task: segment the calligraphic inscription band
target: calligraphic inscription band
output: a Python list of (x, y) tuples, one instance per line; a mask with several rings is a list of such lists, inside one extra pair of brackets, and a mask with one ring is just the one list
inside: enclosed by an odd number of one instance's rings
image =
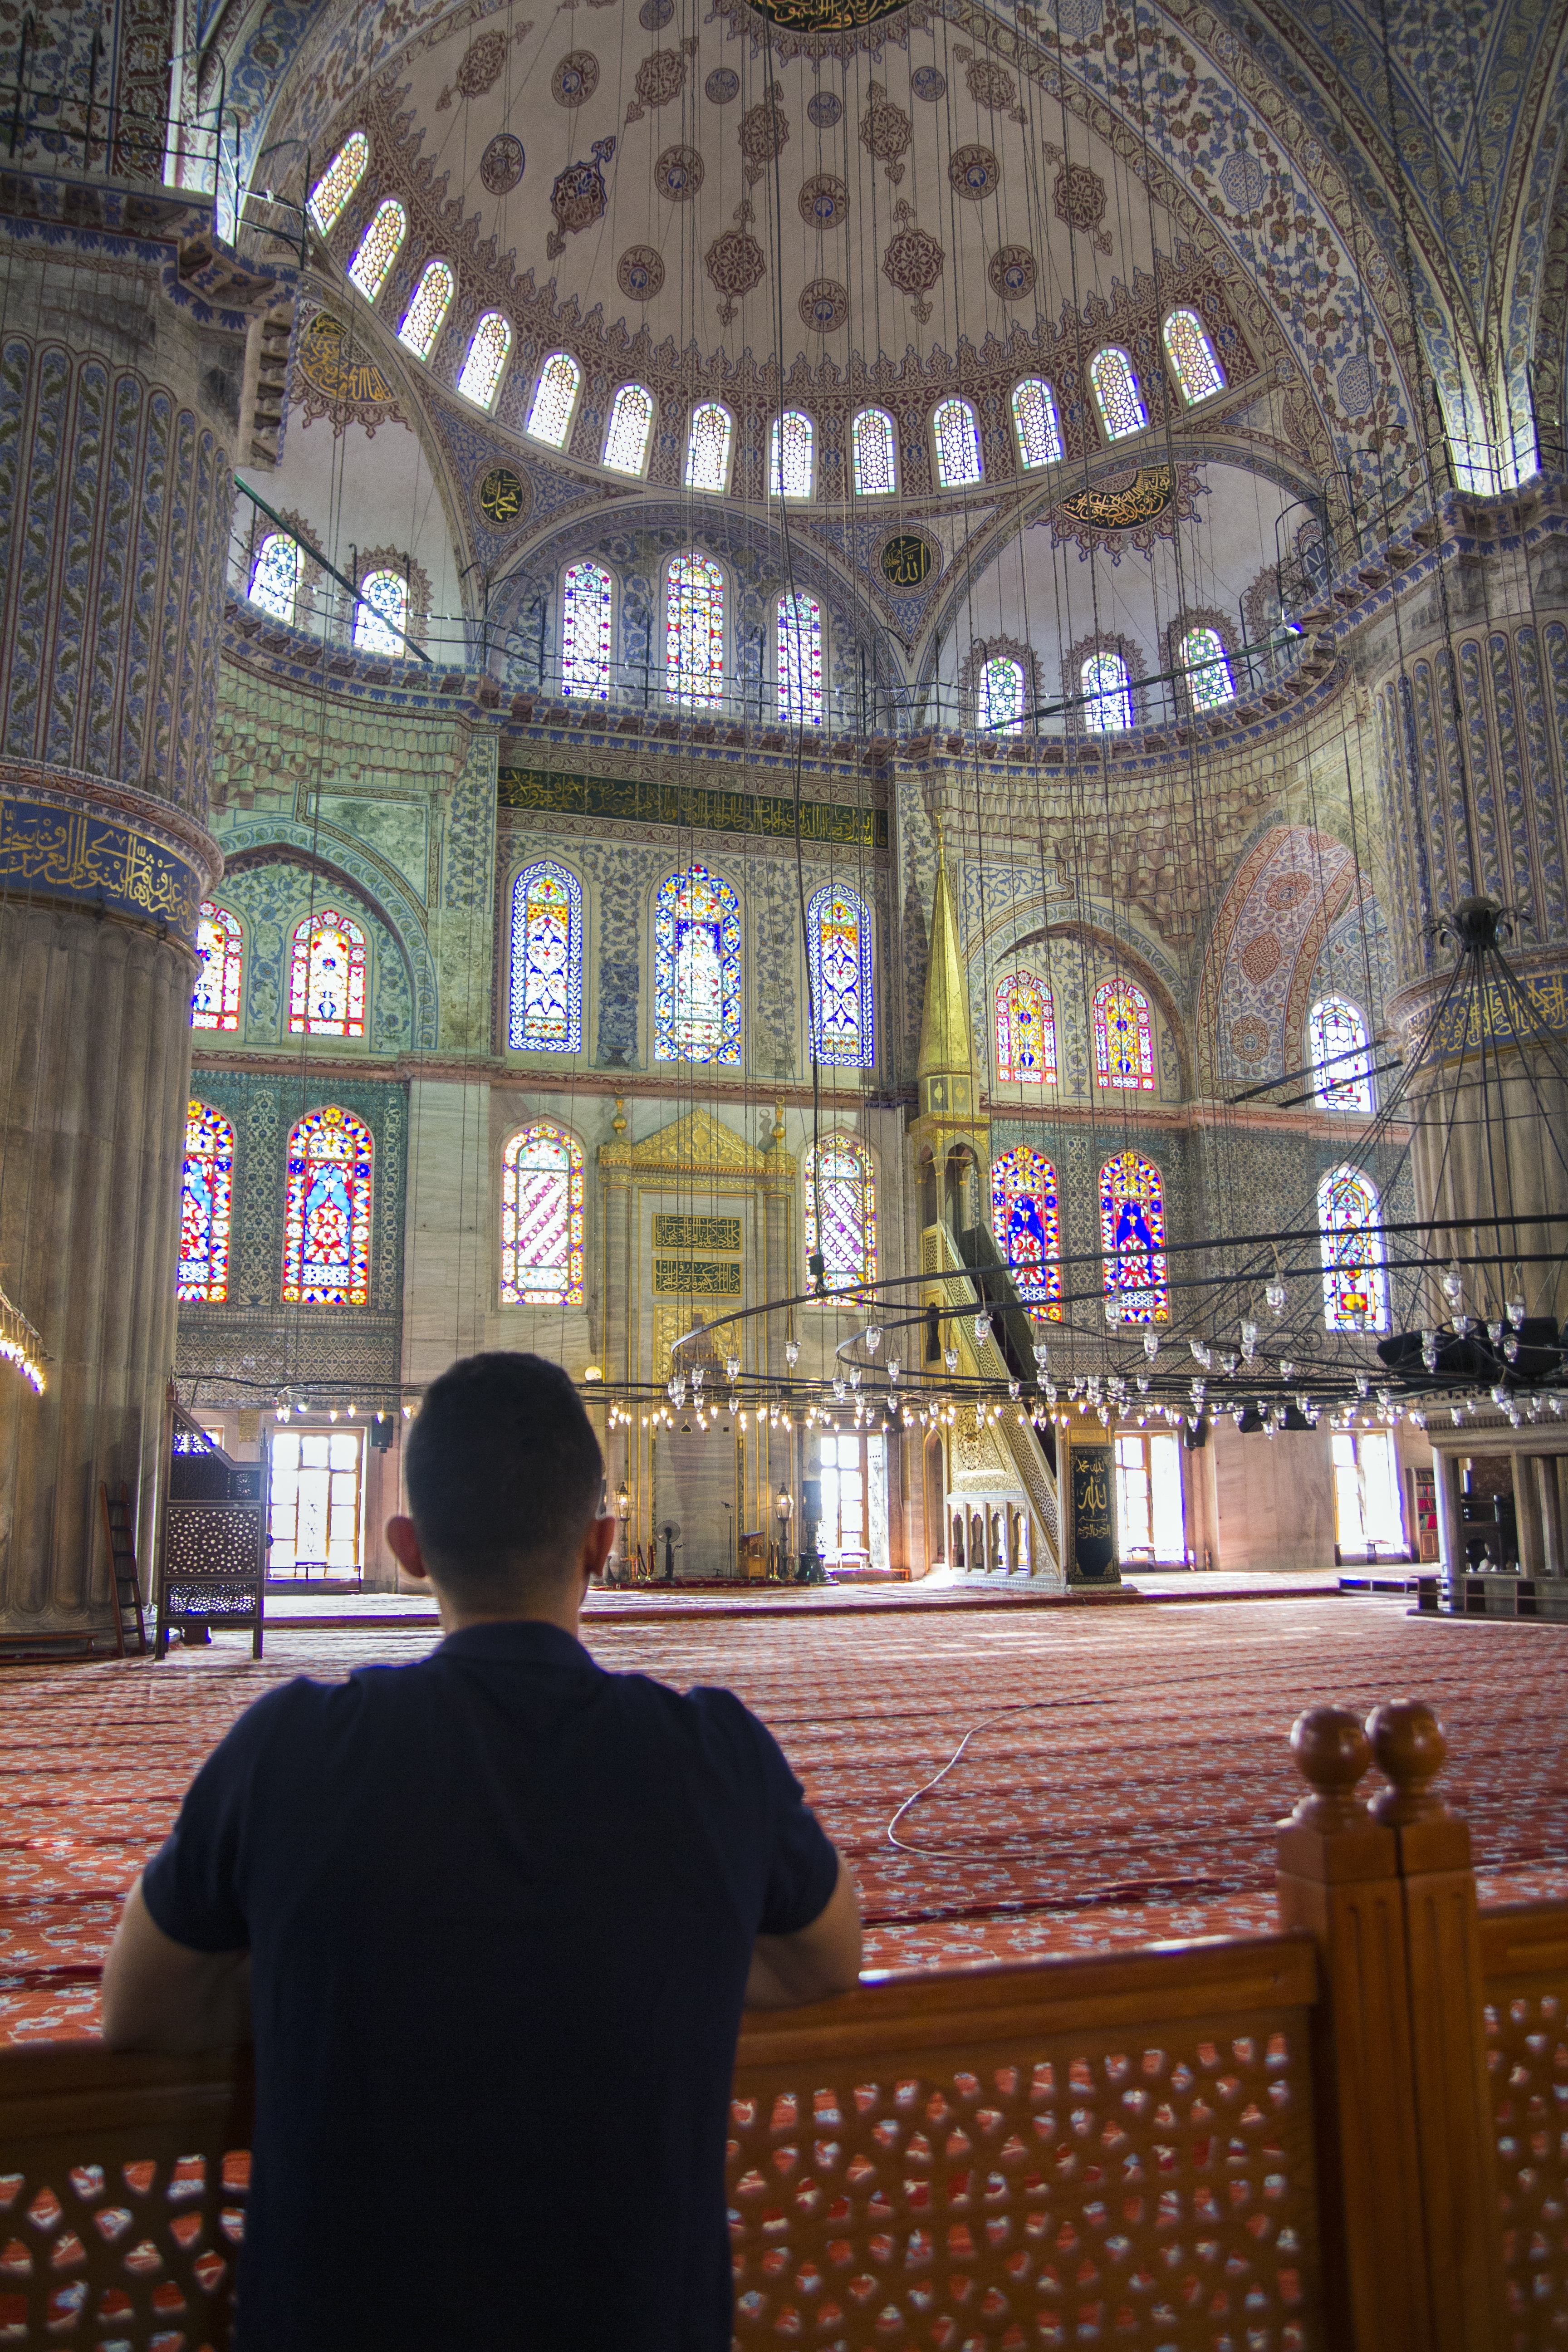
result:
[(1114, 1473), (1112, 1449), (1109, 1444), (1075, 1444), (1070, 1448), (1073, 1559), (1078, 1575), (1093, 1580), (1106, 1577), (1115, 1559), (1115, 1533), (1112, 1492)]
[(652, 1237), (655, 1248), (694, 1251), (739, 1253), (742, 1248), (742, 1220), (738, 1217), (708, 1217), (662, 1213), (654, 1215)]
[(656, 1294), (703, 1297), (740, 1297), (742, 1293), (742, 1269), (739, 1264), (670, 1257), (656, 1257), (653, 1262), (653, 1289)]
[(1166, 466), (1141, 469), (1131, 483), (1115, 488), (1089, 488), (1061, 501), (1062, 511), (1080, 521), (1103, 530), (1131, 529), (1157, 519), (1171, 504), (1176, 493), (1175, 468)]
[(12, 894), (52, 898), (96, 908), (167, 930), (194, 948), (198, 906), (210, 884), (193, 865), (174, 850), (123, 819), (97, 813), (0, 793), (0, 887)]
[[(704, 787), (667, 785), (643, 781), (554, 774), (542, 770), (502, 767), (498, 772), (498, 797), (500, 807), (540, 810), (777, 837), (794, 837), (796, 803), (789, 797), (721, 792)], [(801, 838), (879, 849), (888, 847), (888, 818), (885, 811), (802, 800), (799, 812)]]

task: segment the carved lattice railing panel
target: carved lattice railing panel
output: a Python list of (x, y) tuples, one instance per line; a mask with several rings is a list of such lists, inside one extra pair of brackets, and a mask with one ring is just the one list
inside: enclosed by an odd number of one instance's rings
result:
[(1491, 2077), (1509, 2314), (1499, 2341), (1510, 2352), (1563, 2352), (1568, 2346), (1568, 1906), (1522, 1906), (1482, 1915), (1481, 1930), (1487, 1999), (1488, 2062)]

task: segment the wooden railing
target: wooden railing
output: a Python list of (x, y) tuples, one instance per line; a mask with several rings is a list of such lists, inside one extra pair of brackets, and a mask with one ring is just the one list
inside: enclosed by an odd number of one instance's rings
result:
[[(1096, 2345), (1124, 2352), (1552, 2352), (1568, 2344), (1568, 1904), (1478, 1914), (1467, 1831), (1431, 1790), (1444, 1743), (1429, 1709), (1402, 1706), (1358, 1721), (1330, 1708), (1302, 1717), (1291, 1742), (1310, 1790), (1279, 1835), (1279, 1934), (930, 1978), (889, 1978), (808, 2011), (759, 2014), (743, 2033), (735, 2076), (730, 2179), (739, 2346), (833, 2347), (833, 2352), (1007, 2352)], [(0, 2346), (123, 2346), (140, 2352), (224, 2352), (247, 2177), (248, 2063), (116, 2055), (85, 2042), (0, 2052)], [(1368, 1806), (1360, 1790), (1374, 1753), (1384, 1781)]]

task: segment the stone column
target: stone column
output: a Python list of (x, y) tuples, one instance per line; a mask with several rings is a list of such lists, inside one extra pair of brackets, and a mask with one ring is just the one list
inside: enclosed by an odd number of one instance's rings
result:
[(1568, 1559), (1564, 1556), (1564, 1528), (1560, 1471), (1561, 1457), (1548, 1454), (1534, 1457), (1541, 1484), (1541, 1502), (1543, 1525), (1544, 1572), (1557, 1577), (1568, 1572)]
[(1520, 1568), (1525, 1578), (1539, 1578), (1544, 1571), (1543, 1534), (1540, 1488), (1537, 1480), (1535, 1457), (1517, 1450), (1512, 1458)]

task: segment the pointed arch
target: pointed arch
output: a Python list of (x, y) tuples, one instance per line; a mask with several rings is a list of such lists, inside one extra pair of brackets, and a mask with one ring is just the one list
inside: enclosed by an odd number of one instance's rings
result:
[(1329, 1332), (1385, 1331), (1388, 1328), (1386, 1257), (1379, 1190), (1370, 1176), (1346, 1164), (1325, 1173), (1317, 1189), (1326, 1328)]
[(458, 392), (487, 412), (492, 407), (510, 351), (513, 336), (510, 321), (499, 310), (484, 313), (476, 324), (458, 382)]
[(823, 1283), (828, 1292), (844, 1294), (878, 1279), (877, 1184), (869, 1151), (856, 1137), (837, 1133), (808, 1148), (804, 1161), (804, 1234), (809, 1279), (809, 1262), (819, 1250), (824, 1260)]
[(232, 1219), (235, 1132), (229, 1118), (195, 1097), (188, 1102), (182, 1186), (181, 1232), (176, 1295), (180, 1301), (222, 1304), (227, 1300)]
[(1020, 1301), (1044, 1310), (1051, 1320), (1062, 1320), (1061, 1228), (1057, 1174), (1051, 1161), (1027, 1145), (1018, 1145), (999, 1157), (992, 1166), (992, 1231)]
[(608, 570), (586, 558), (567, 567), (563, 575), (562, 651), (562, 692), (571, 698), (607, 699), (611, 684), (614, 583)]
[(559, 350), (547, 357), (540, 369), (525, 429), (528, 436), (558, 449), (563, 447), (581, 382), (581, 369), (570, 353)]
[(932, 414), (931, 427), (935, 446), (938, 483), (943, 488), (978, 483), (983, 478), (982, 448), (976, 415), (972, 404), (955, 394), (942, 401)]
[(380, 293), (407, 233), (407, 215), (400, 201), (389, 196), (379, 205), (350, 263), (347, 275), (363, 295), (373, 303)]
[(234, 1033), (239, 1029), (243, 965), (243, 932), (239, 920), (230, 910), (209, 899), (199, 905), (195, 944), (197, 976), (192, 1001), (192, 1026), (195, 1029)]
[(1099, 1178), (1104, 1296), (1117, 1303), (1117, 1319), (1127, 1324), (1168, 1321), (1170, 1310), (1163, 1182), (1158, 1165), (1133, 1150), (1112, 1155), (1102, 1165)]
[(870, 1068), (874, 1064), (874, 971), (869, 910), (855, 890), (831, 884), (817, 890), (808, 903), (806, 913), (807, 950), (814, 1013), (813, 1058), (826, 1066)]
[(1189, 627), (1179, 635), (1177, 649), (1179, 664), (1184, 673), (1187, 694), (1194, 710), (1199, 712), (1222, 707), (1236, 699), (1236, 687), (1227, 650), (1220, 633), (1211, 625), (1200, 625)]
[(577, 1139), (558, 1124), (533, 1121), (509, 1138), (502, 1150), (500, 1297), (503, 1305), (583, 1307), (584, 1303), (584, 1153)]
[(282, 1300), (289, 1304), (364, 1307), (368, 1302), (374, 1139), (367, 1125), (340, 1106), (331, 1105), (308, 1112), (290, 1130), (288, 1145), (285, 1202)]
[(311, 218), (323, 237), (332, 229), (363, 175), (371, 155), (367, 136), (357, 130), (345, 141), (310, 192), (308, 202)]
[(259, 543), (247, 592), (249, 600), (289, 626), (294, 625), (303, 567), (302, 552), (297, 541), (288, 532), (269, 531)]
[(850, 426), (854, 490), (858, 497), (891, 496), (897, 489), (897, 432), (890, 415), (879, 408), (870, 407), (858, 412)]
[(731, 454), (733, 436), (733, 421), (728, 410), (720, 403), (709, 401), (695, 405), (690, 416), (684, 476), (686, 488), (722, 494), (728, 485)]
[(1053, 386), (1044, 379), (1034, 377), (1023, 379), (1013, 390), (1011, 404), (1021, 463), (1028, 470), (1062, 460), (1064, 453)]
[(353, 643), (356, 649), (397, 659), (407, 657), (408, 583), (400, 573), (384, 567), (366, 572), (361, 583), (361, 601), (354, 610)]
[(578, 877), (560, 862), (545, 858), (521, 867), (512, 885), (510, 926), (510, 979), (508, 1042), (512, 1050), (578, 1054), (582, 1047), (583, 894)]
[(601, 462), (608, 469), (632, 476), (643, 474), (656, 407), (652, 394), (641, 383), (630, 383), (620, 385), (614, 397)]
[(367, 961), (366, 935), (361, 927), (335, 908), (329, 907), (296, 924), (292, 938), (289, 983), (289, 1033), (356, 1038), (364, 1036)]
[(822, 605), (817, 598), (804, 592), (779, 597), (776, 607), (776, 676), (778, 717), (784, 723), (822, 726), (824, 719), (824, 635)]
[(444, 322), (455, 291), (455, 277), (448, 264), (438, 257), (426, 263), (398, 331), (398, 340), (422, 361), (428, 359)]
[(809, 415), (799, 409), (787, 409), (773, 420), (770, 436), (769, 481), (771, 497), (809, 500), (814, 488), (815, 423)]
[(981, 732), (1016, 734), (1022, 731), (1028, 698), (1024, 663), (1013, 656), (993, 656), (984, 661), (980, 675), (977, 699), (977, 722)]
[(1131, 981), (1119, 975), (1099, 984), (1092, 1001), (1093, 1044), (1096, 1078), (1100, 1087), (1152, 1091), (1155, 1086), (1151, 1010), (1147, 994)]
[(1053, 997), (1050, 986), (1027, 969), (1021, 968), (999, 979), (994, 992), (996, 1076), (999, 1082), (1056, 1086), (1059, 1080)]
[(1079, 682), (1084, 699), (1082, 709), (1083, 725), (1087, 732), (1110, 732), (1130, 730), (1133, 723), (1131, 684), (1126, 661), (1120, 652), (1102, 648), (1090, 654), (1082, 663)]
[(1185, 404), (1190, 406), (1225, 389), (1226, 379), (1199, 314), (1191, 308), (1178, 308), (1165, 319), (1163, 332), (1164, 347)]
[(699, 550), (690, 549), (672, 558), (666, 569), (666, 694), (671, 700), (695, 707), (718, 707), (724, 693), (725, 578), (720, 564)]
[(741, 924), (738, 896), (721, 876), (695, 862), (666, 878), (656, 896), (654, 932), (654, 1059), (733, 1065), (741, 1061), (742, 1014)]
[(1308, 1022), (1309, 1046), (1317, 1102), (1325, 1108), (1372, 1115), (1374, 1104), (1368, 1026), (1358, 1007), (1342, 996), (1328, 995), (1311, 1006)]
[(1114, 346), (1102, 348), (1090, 361), (1090, 377), (1104, 429), (1110, 440), (1123, 438), (1145, 429), (1149, 422), (1147, 409), (1128, 352)]

